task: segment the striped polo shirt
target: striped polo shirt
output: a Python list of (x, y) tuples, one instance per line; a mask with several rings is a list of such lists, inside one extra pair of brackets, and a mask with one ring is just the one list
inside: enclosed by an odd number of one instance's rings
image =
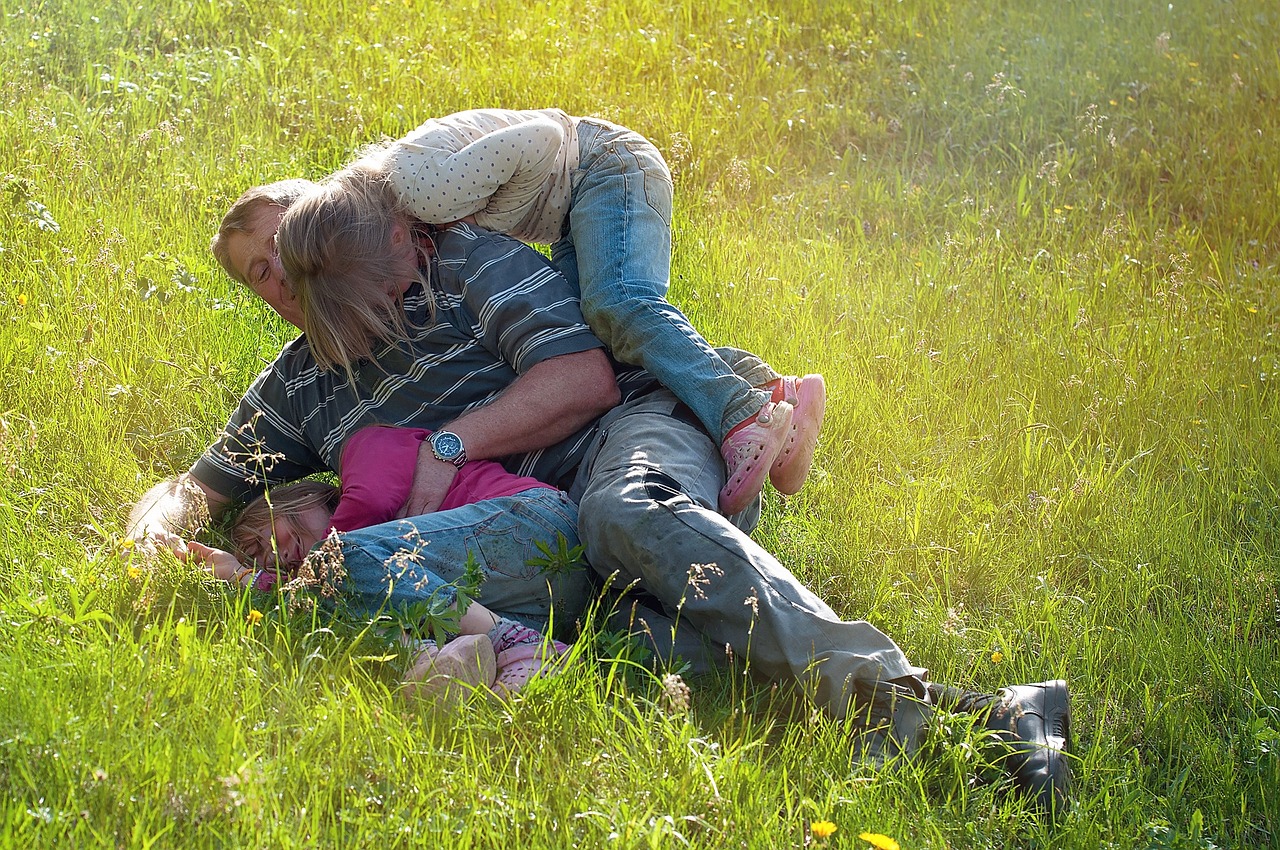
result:
[[(354, 387), (342, 371), (318, 369), (304, 334), (292, 341), (249, 387), (222, 433), (191, 469), (196, 478), (225, 495), (244, 499), (265, 487), (327, 470), (341, 474), (340, 459), (347, 438), (364, 426), (379, 424), (436, 429), (468, 410), (490, 402), (524, 372), (548, 358), (604, 347), (581, 318), (577, 293), (540, 253), (509, 237), (461, 224), (435, 232), (429, 290), (416, 283), (405, 295), (404, 308), (410, 331), (407, 341), (380, 349), (374, 361), (357, 364)], [(509, 471), (566, 487), (595, 430), (594, 423), (554, 446), (502, 460)], [(618, 380), (625, 399), (654, 388), (653, 380), (643, 370), (618, 365)]]

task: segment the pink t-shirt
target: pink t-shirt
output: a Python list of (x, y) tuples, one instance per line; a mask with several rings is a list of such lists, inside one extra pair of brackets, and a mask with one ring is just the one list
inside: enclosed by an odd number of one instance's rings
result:
[[(348, 439), (340, 459), (341, 498), (330, 523), (339, 531), (349, 531), (393, 520), (408, 498), (421, 444), (432, 433), (425, 429), (382, 426), (369, 426), (358, 431)], [(443, 511), (488, 499), (513, 495), (534, 488), (550, 488), (534, 478), (514, 475), (494, 461), (481, 460), (468, 462), (459, 469), (438, 511)]]

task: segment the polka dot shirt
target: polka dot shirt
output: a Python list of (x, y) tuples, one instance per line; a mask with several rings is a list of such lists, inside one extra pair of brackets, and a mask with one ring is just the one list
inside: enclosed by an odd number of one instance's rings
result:
[(416, 216), (425, 222), (443, 224), (473, 215), (480, 226), (508, 234), (525, 242), (550, 243), (558, 239), (570, 205), (571, 176), (579, 163), (575, 120), (560, 110), (508, 110), (486, 109), (465, 111), (428, 121), (393, 145), (388, 156), (392, 184)]

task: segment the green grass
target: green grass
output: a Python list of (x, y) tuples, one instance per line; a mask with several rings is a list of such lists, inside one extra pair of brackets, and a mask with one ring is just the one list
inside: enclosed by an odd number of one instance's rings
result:
[[(0, 639), (0, 847), (802, 847), (810, 819), (837, 823), (829, 847), (860, 847), (863, 830), (892, 835), (905, 847), (1280, 847), (1280, 451), (1276, 433), (1280, 254), (1280, 11), (1268, 0), (784, 2), (310, 2), (297, 9), (219, 0), (95, 4), (34, 0), (0, 16)], [(823, 371), (833, 397), (817, 466), (807, 490), (785, 503), (771, 496), (758, 537), (844, 614), (878, 623), (937, 678), (985, 687), (1065, 675), (1072, 683), (1078, 756), (1073, 810), (1051, 827), (1003, 791), (963, 726), (936, 730), (929, 759), (880, 773), (850, 764), (846, 732), (770, 689), (733, 676), (695, 685), (690, 715), (664, 714), (657, 684), (625, 665), (585, 663), (509, 706), (470, 703), (451, 716), (431, 716), (395, 692), (400, 659), (363, 624), (280, 610), (227, 592), (174, 563), (146, 569), (117, 542), (127, 507), (151, 483), (185, 468), (213, 436), (251, 378), (291, 332), (218, 270), (206, 247), (224, 208), (250, 183), (326, 173), (360, 144), (454, 109), (497, 105), (601, 115), (645, 132), (669, 157), (677, 187), (673, 297), (710, 339), (756, 350), (785, 372)]]

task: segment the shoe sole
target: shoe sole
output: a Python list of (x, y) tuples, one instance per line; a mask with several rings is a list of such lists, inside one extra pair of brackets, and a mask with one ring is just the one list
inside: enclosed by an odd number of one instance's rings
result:
[(1069, 691), (1065, 679), (1046, 681), (1044, 706), (1046, 723), (1052, 731), (1058, 726), (1051, 721), (1055, 718), (1061, 717), (1060, 730), (1062, 736), (1046, 735), (1046, 739), (1053, 747), (1049, 757), (1054, 779), (1053, 803), (1059, 807), (1065, 802), (1071, 778), (1070, 762), (1066, 755), (1069, 751), (1071, 742)]
[(813, 374), (802, 377), (797, 383), (797, 397), (792, 403), (795, 409), (788, 438), (768, 474), (772, 485), (783, 495), (793, 495), (801, 490), (810, 472), (825, 412), (825, 381), (821, 375)]
[(1069, 749), (1070, 739), (1070, 716), (1069, 693), (1065, 680), (1050, 680), (1045, 683), (1045, 705), (1046, 723), (1053, 717), (1062, 716), (1062, 737), (1048, 736), (1052, 740), (1061, 740), (1058, 748), (1065, 752)]

